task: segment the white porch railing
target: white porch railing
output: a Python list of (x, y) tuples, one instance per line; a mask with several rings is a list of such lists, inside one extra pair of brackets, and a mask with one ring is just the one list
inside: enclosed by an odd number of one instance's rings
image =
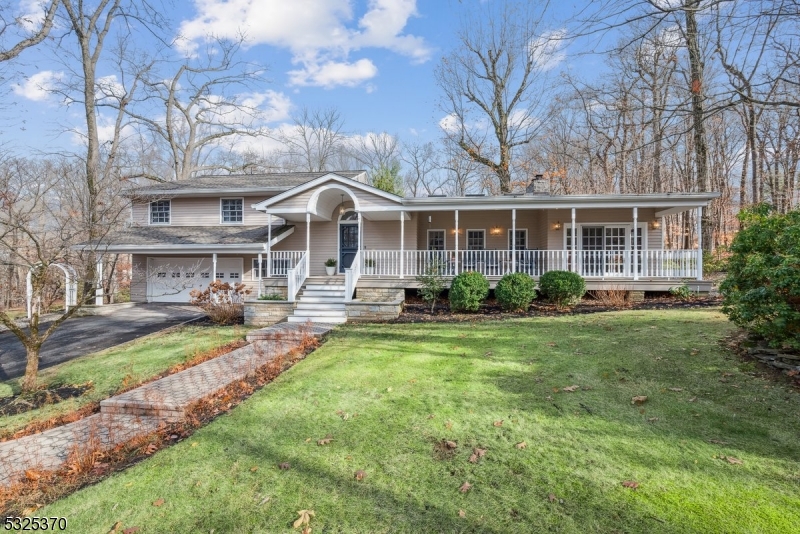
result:
[[(634, 251), (601, 251), (577, 250), (573, 259), (573, 250), (459, 250), (426, 251), (414, 250), (363, 250), (359, 253), (362, 261), (352, 263), (364, 268), (358, 275), (382, 277), (414, 277), (425, 273), (427, 268), (437, 268), (444, 276), (453, 276), (465, 270), (475, 270), (487, 276), (498, 277), (511, 272), (523, 272), (535, 277), (552, 270), (573, 270), (587, 278), (634, 278)], [(640, 250), (636, 257), (635, 270), (640, 278), (697, 278), (697, 250)], [(401, 271), (401, 254), (403, 259)]]
[(287, 273), (287, 301), (294, 302), (296, 299), (297, 294), (304, 283), (308, 275), (308, 257), (306, 253), (303, 253), (296, 265), (293, 269), (289, 269)]
[(305, 253), (305, 251), (272, 251), (268, 254), (263, 255), (264, 268), (262, 269), (264, 277), (269, 278), (284, 278), (288, 276), (288, 272), (296, 267), (301, 258)]
[(363, 260), (362, 251), (358, 251), (353, 260), (350, 268), (345, 268), (345, 301), (348, 302), (352, 301), (353, 294), (361, 274), (361, 265)]

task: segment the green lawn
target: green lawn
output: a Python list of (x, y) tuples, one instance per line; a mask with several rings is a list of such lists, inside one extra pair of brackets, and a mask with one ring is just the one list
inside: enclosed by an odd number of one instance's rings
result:
[[(246, 327), (222, 327), (185, 325), (150, 335), (103, 351), (90, 354), (41, 371), (39, 375), (39, 382), (46, 385), (61, 384), (79, 384), (92, 381), (95, 387), (80, 397), (71, 399), (17, 415), (0, 417), (0, 435), (10, 435), (34, 420), (45, 420), (65, 414), (88, 404), (105, 399), (124, 386), (137, 383), (162, 373), (173, 365), (187, 361), (197, 354), (226, 344), (234, 340), (243, 339), (247, 331)], [(0, 394), (8, 395), (19, 390), (19, 379), (0, 383)]]
[[(118, 521), (141, 532), (300, 532), (291, 526), (299, 510), (314, 509), (313, 532), (610, 532), (787, 533), (800, 531), (800, 395), (781, 384), (753, 374), (753, 368), (721, 350), (717, 341), (732, 329), (722, 315), (715, 310), (642, 311), (456, 324), (346, 326), (337, 330), (321, 348), (235, 409), (186, 440), (125, 471), (36, 512), (38, 516), (66, 516), (75, 532), (105, 533)], [(475, 446), (489, 451), (477, 464), (468, 462)], [(451, 455), (439, 445), (444, 438), (459, 445)], [(648, 395), (643, 406), (632, 406), (631, 396)], [(323, 447), (316, 443), (330, 433), (334, 441)], [(637, 481), (638, 489), (623, 488), (622, 481)], [(367, 472), (364, 481), (353, 478), (358, 469)], [(467, 481), (474, 486), (465, 494), (458, 490)], [(572, 393), (560, 390), (574, 384), (582, 388)], [(292, 465), (287, 471), (276, 467), (283, 461)]]

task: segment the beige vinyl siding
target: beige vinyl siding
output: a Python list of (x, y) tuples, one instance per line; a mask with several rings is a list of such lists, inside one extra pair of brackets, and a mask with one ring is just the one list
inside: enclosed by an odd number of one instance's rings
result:
[[(509, 231), (512, 226), (512, 210), (472, 211), (460, 211), (459, 213), (459, 243), (458, 247), (462, 250), (466, 248), (466, 229), (472, 230), (481, 229), (485, 230), (485, 248), (491, 250), (507, 250), (509, 243)], [(445, 248), (452, 251), (455, 247), (455, 212), (419, 212), (418, 218), (417, 249), (422, 250), (427, 250), (427, 230), (445, 230)], [(517, 210), (516, 229), (528, 229), (528, 249), (541, 248), (541, 242), (539, 225), (540, 213), (534, 210)], [(492, 235), (491, 230), (497, 226), (501, 232), (496, 235)], [(431, 223), (427, 222), (430, 215)]]
[[(339, 249), (338, 220), (311, 223), (310, 247), (311, 251), (310, 260), (310, 276), (321, 276), (325, 275), (324, 261), (329, 258), (339, 259)], [(375, 250), (400, 250), (400, 223), (398, 214), (398, 221), (377, 221), (363, 220), (363, 236), (365, 248)], [(272, 250), (291, 251), (306, 250), (306, 223), (292, 223), (296, 226), (294, 233), (277, 244)], [(417, 215), (413, 214), (411, 220), (405, 221), (405, 247), (409, 250), (414, 250), (417, 231)]]
[[(601, 209), (576, 209), (576, 225), (606, 224), (615, 223), (633, 225), (633, 212), (631, 208)], [(571, 225), (571, 210), (550, 210), (548, 213), (547, 238), (549, 250), (556, 250), (564, 248), (564, 229)], [(653, 230), (650, 223), (655, 220), (655, 208), (639, 208), (638, 213), (638, 224), (647, 224), (647, 249), (661, 249), (663, 245), (661, 229)], [(556, 222), (560, 222), (562, 227), (559, 231), (553, 228)]]
[[(278, 211), (285, 210), (306, 210), (310, 199), (320, 187), (323, 187), (329, 183), (338, 184), (338, 182), (327, 182), (314, 188), (302, 192), (296, 195), (290, 197), (270, 207), (270, 210)], [(398, 203), (375, 194), (360, 190), (353, 190), (353, 188), (349, 188), (356, 194), (361, 210), (366, 211), (379, 209), (387, 207), (396, 207)], [(344, 197), (345, 201), (348, 201), (348, 196), (345, 192)]]
[(132, 272), (132, 279), (130, 285), (130, 298), (131, 302), (146, 302), (147, 298), (146, 292), (147, 288), (146, 272), (147, 264), (147, 255), (133, 254), (131, 258)]
[[(170, 226), (220, 226), (220, 198), (243, 198), (237, 195), (222, 195), (217, 197), (172, 198), (171, 203)], [(266, 214), (252, 209), (250, 205), (263, 201), (265, 196), (250, 196), (243, 199), (243, 226), (267, 225), (268, 218)], [(149, 202), (135, 202), (133, 206), (133, 223), (141, 225), (149, 225)]]

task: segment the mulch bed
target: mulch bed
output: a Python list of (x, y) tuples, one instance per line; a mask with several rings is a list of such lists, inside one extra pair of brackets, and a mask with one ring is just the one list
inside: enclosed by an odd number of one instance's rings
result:
[(621, 306), (614, 306), (592, 298), (585, 298), (577, 305), (571, 308), (558, 309), (554, 305), (541, 301), (534, 301), (526, 313), (512, 313), (504, 312), (495, 299), (488, 299), (477, 313), (455, 313), (450, 311), (447, 301), (438, 302), (434, 313), (430, 314), (430, 306), (417, 297), (407, 297), (403, 311), (392, 323), (447, 322), (456, 322), (490, 320), (508, 318), (576, 315), (624, 310), (691, 309), (713, 307), (721, 305), (721, 297), (697, 297), (686, 300), (677, 299), (671, 296), (652, 296), (640, 302), (631, 302)]
[(78, 397), (82, 395), (93, 388), (93, 384), (90, 382), (80, 385), (62, 385), (38, 390), (30, 394), (13, 396), (0, 399), (0, 415), (5, 416), (20, 414), (47, 405), (57, 403), (70, 398)]

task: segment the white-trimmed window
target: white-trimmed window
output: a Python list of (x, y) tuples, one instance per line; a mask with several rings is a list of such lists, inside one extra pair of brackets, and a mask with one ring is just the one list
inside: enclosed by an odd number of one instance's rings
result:
[(225, 198), (220, 199), (221, 219), (221, 223), (226, 224), (241, 224), (243, 221), (243, 198)]
[(446, 232), (442, 229), (429, 230), (427, 232), (427, 250), (432, 251), (442, 251), (446, 249), (446, 242), (445, 238)]
[(514, 239), (512, 242), (512, 231), (510, 228), (508, 231), (508, 250), (527, 250), (527, 229), (516, 229), (515, 232)]
[(149, 206), (150, 212), (150, 224), (156, 225), (157, 224), (170, 224), (171, 206), (171, 200), (159, 200), (151, 202)]
[(473, 229), (473, 230), (468, 229), (466, 233), (467, 246), (467, 250), (485, 250), (485, 230), (483, 229), (477, 230)]
[[(258, 273), (258, 259), (253, 257), (252, 262), (251, 279), (256, 282), (259, 278)], [(261, 278), (267, 278), (267, 259), (262, 259), (261, 264)]]

